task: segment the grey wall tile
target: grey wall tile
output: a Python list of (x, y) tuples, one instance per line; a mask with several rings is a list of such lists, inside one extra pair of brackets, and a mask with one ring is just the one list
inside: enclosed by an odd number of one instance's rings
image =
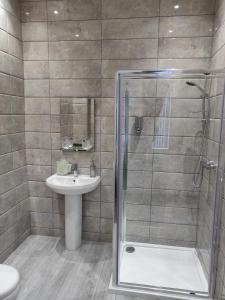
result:
[(102, 76), (105, 78), (115, 78), (116, 72), (122, 69), (127, 69), (125, 70), (132, 69), (130, 70), (137, 69), (144, 69), (142, 70), (149, 69), (156, 69), (157, 67), (157, 59), (139, 59), (133, 60), (129, 59), (123, 60), (117, 60), (113, 59), (115, 60), (102, 60)]
[(8, 70), (9, 71), (9, 74), (13, 76), (20, 77), (18, 78), (23, 78), (23, 61), (19, 58), (13, 56), (9, 56), (5, 63), (7, 62), (8, 69), (7, 68), (6, 74)]
[(155, 105), (156, 100), (155, 99), (147, 98), (148, 99), (142, 98), (130, 98), (129, 101), (129, 116), (139, 116), (148, 117), (152, 117), (156, 116), (156, 112)]
[(48, 43), (46, 42), (24, 42), (23, 45), (23, 50), (24, 60), (48, 60)]
[(192, 180), (193, 180), (193, 176), (192, 174), (174, 173), (154, 172), (153, 177), (153, 188), (160, 189), (165, 189), (184, 190), (194, 190)]
[(111, 117), (102, 117), (101, 120), (101, 133), (106, 134), (113, 134), (114, 132), (114, 119)]
[(50, 22), (48, 23), (48, 27), (49, 41), (64, 41), (68, 40), (70, 41), (75, 40), (73, 41), (82, 40), (101, 40), (101, 24), (100, 20), (89, 20), (87, 21), (70, 21)]
[(150, 188), (151, 186), (152, 178), (152, 174), (151, 172), (139, 171), (130, 171), (128, 174), (128, 187), (133, 188), (131, 187), (144, 188)]
[(33, 197), (52, 197), (52, 191), (46, 186), (45, 182), (31, 181), (29, 183), (29, 188), (30, 196)]
[(158, 18), (137, 18), (133, 19), (120, 19), (108, 20), (104, 20), (102, 24), (102, 35), (103, 39), (121, 39), (146, 38), (144, 39), (151, 38), (157, 38), (158, 36)]
[(87, 201), (83, 201), (83, 216), (88, 217), (100, 217), (100, 202)]
[(98, 186), (95, 190), (89, 193), (85, 194), (84, 193), (83, 199), (87, 200), (88, 201), (93, 201), (97, 202), (95, 201), (100, 201), (100, 186)]
[(26, 153), (25, 149), (20, 150), (15, 152), (13, 152), (13, 167), (14, 169), (22, 167), (26, 165)]
[(199, 192), (197, 191), (183, 191), (159, 189), (152, 189), (152, 205), (159, 206), (177, 207), (192, 208), (198, 208), (199, 196)]
[(148, 222), (138, 221), (127, 221), (126, 226), (127, 241), (133, 241), (134, 239), (137, 241), (149, 241), (149, 224)]
[[(68, 0), (64, 1), (62, 0), (60, 1), (48, 1), (48, 19), (52, 21), (61, 20), (79, 20), (92, 19), (96, 19), (100, 18), (101, 14), (101, 4), (100, 0), (84, 0), (81, 2), (78, 0)], [(59, 13), (54, 13), (56, 11)]]
[(114, 156), (112, 152), (101, 152), (101, 167), (104, 168), (113, 168)]
[(1, 155), (0, 158), (0, 174), (3, 174), (8, 172), (13, 169), (13, 158), (12, 154), (4, 154), (6, 155)]
[(48, 178), (47, 177), (51, 176), (51, 166), (44, 166), (32, 165), (28, 165), (27, 167), (27, 171), (29, 179), (29, 180), (40, 181), (44, 181)]
[[(103, 42), (102, 55), (103, 59), (136, 59), (141, 58), (139, 59), (148, 58), (157, 58), (158, 43), (157, 39), (134, 39), (132, 40), (103, 40)], [(138, 47), (139, 51), (136, 51)]]
[(186, 69), (190, 66), (195, 66), (196, 68), (203, 69), (208, 69), (210, 66), (211, 62), (211, 58), (186, 58), (188, 59), (181, 58), (175, 59), (177, 58), (172, 59), (168, 59), (167, 58), (163, 59), (159, 59), (158, 61), (158, 65), (159, 69), (168, 69), (173, 68), (182, 69)]
[(33, 212), (41, 212), (50, 213), (52, 210), (52, 199), (50, 198), (31, 197), (30, 197), (30, 210)]
[(151, 209), (151, 222), (172, 223), (177, 224), (196, 225), (197, 223), (197, 215), (198, 211), (197, 209), (181, 208), (174, 207), (170, 207), (152, 206)]
[(153, 160), (153, 169), (154, 171), (163, 172), (173, 172), (190, 173), (194, 173), (196, 164), (197, 164), (199, 157), (197, 156), (176, 155), (175, 155), (155, 154)]
[(26, 98), (25, 100), (25, 104), (26, 114), (29, 115), (38, 114), (42, 115), (41, 114), (45, 115), (46, 114), (50, 114), (50, 103), (49, 98)]
[(201, 16), (184, 16), (166, 17), (162, 17), (160, 18), (160, 22), (159, 37), (179, 37), (212, 36), (213, 34), (213, 28), (214, 16), (212, 15), (203, 15)]
[(0, 50), (3, 51), (7, 52), (8, 50), (8, 37), (7, 32), (3, 31), (5, 30), (0, 30), (0, 34), (1, 42)]
[(72, 78), (100, 78), (101, 76), (101, 61), (99, 60), (91, 60), (87, 61), (85, 60), (82, 60), (78, 61), (51, 61), (49, 62), (50, 72), (50, 77), (55, 79)]
[(50, 133), (28, 132), (26, 132), (26, 146), (29, 150), (30, 147), (31, 149), (34, 148), (34, 149), (38, 148), (47, 149), (51, 149), (51, 138)]
[(210, 57), (211, 53), (211, 45), (212, 39), (209, 37), (201, 37), (199, 38), (161, 38), (159, 40), (159, 58), (175, 58), (206, 57)]
[(138, 221), (150, 221), (150, 206), (146, 205), (138, 205), (126, 204), (126, 218), (127, 220)]
[(103, 17), (104, 19), (109, 18), (119, 18), (140, 17), (145, 17), (158, 16), (159, 12), (159, 1), (157, 0), (137, 0), (133, 1), (131, 6), (129, 1), (116, 0), (112, 1), (108, 0), (103, 0), (102, 7), (103, 13), (102, 11)]
[(49, 150), (35, 149), (28, 149), (26, 150), (27, 160), (27, 164), (40, 165), (51, 165), (51, 152)]
[[(179, 1), (180, 8), (174, 13), (174, 3), (169, 0), (159, 10), (160, 0), (136, 0), (132, 2), (117, 0), (113, 1), (103, 0), (101, 17), (101, 1), (57, 0), (59, 1), (29, 1), (23, 5), (22, 13), (29, 12), (23, 16), (23, 30), (25, 69), (26, 112), (27, 116), (26, 128), (33, 131), (26, 133), (26, 142), (28, 149), (28, 172), (33, 181), (28, 182), (31, 198), (53, 199), (52, 210), (50, 199), (45, 205), (44, 200), (32, 200), (37, 203), (33, 213), (49, 213), (52, 225), (37, 223), (32, 227), (32, 232), (46, 234), (63, 234), (64, 208), (64, 201), (48, 189), (43, 181), (48, 174), (55, 172), (55, 162), (62, 157), (79, 162), (80, 172), (89, 174), (90, 159), (94, 158), (101, 174), (101, 187), (84, 197), (83, 238), (101, 240), (111, 240), (113, 200), (113, 153), (115, 73), (120, 69), (140, 69), (209, 67), (211, 52), (212, 5), (207, 1)], [(150, 232), (150, 204), (155, 206), (154, 215), (161, 229), (154, 230), (150, 241), (170, 244), (194, 246), (196, 238), (196, 226), (182, 225), (182, 221), (191, 221), (192, 209), (198, 207), (198, 192), (192, 190), (192, 167), (195, 162), (193, 158), (195, 151), (193, 135), (201, 128), (201, 99), (197, 90), (188, 88), (183, 81), (172, 83), (143, 80), (127, 80), (126, 84), (130, 93), (129, 169), (129, 187), (126, 200), (129, 208), (129, 220), (127, 224), (127, 238), (134, 241), (149, 242)], [(79, 153), (62, 155), (60, 148), (59, 102), (61, 97), (88, 97), (98, 97), (96, 108), (96, 145), (94, 153)], [(161, 111), (160, 103), (155, 102), (154, 96), (164, 97), (170, 95), (179, 99), (173, 99), (171, 113), (171, 133), (168, 150), (152, 149), (152, 138), (158, 121), (153, 118)], [(4, 65), (5, 58), (3, 54), (0, 58), (0, 69), (17, 74), (22, 78), (22, 72), (17, 61)], [(182, 229), (178, 236), (173, 235), (175, 228), (171, 223), (175, 209), (181, 209), (183, 220), (176, 219)], [(136, 135), (133, 127), (135, 115), (144, 115), (144, 129), (141, 136)], [(20, 52), (12, 51), (20, 46), (12, 39), (11, 53), (21, 57)], [(10, 90), (8, 78), (4, 77), (2, 81), (3, 91)], [(158, 40), (159, 15), (166, 17), (161, 17), (160, 32), (162, 38)], [(164, 224), (165, 220), (169, 224), (168, 235)], [(13, 131), (8, 120), (6, 130)], [(136, 221), (132, 219), (143, 219), (148, 222)], [(161, 156), (157, 155), (153, 163), (153, 157), (158, 152)], [(188, 174), (180, 174), (180, 169)], [(4, 19), (0, 24), (4, 28)], [(170, 156), (170, 165), (166, 160)], [(216, 127), (211, 127), (211, 134)], [(3, 153), (8, 150), (5, 146)], [(151, 166), (155, 167), (154, 173)], [(201, 85), (205, 83), (197, 81)]]
[(112, 135), (102, 135), (101, 138), (101, 151), (113, 151), (114, 143), (114, 136)]
[(102, 185), (101, 188), (101, 201), (106, 202), (114, 202), (114, 187), (112, 186), (106, 186)]
[(152, 147), (152, 143), (153, 137), (151, 136), (144, 136), (130, 135), (130, 138), (128, 142), (129, 142), (128, 147), (128, 151), (133, 153), (134, 152), (143, 153), (148, 154), (153, 153)]
[[(162, 0), (160, 3), (160, 15), (164, 16), (185, 15), (189, 15), (214, 14), (214, 2), (210, 0), (195, 0), (185, 1), (179, 0), (181, 1), (167, 0)], [(178, 9), (176, 9), (175, 5), (179, 5)]]
[(101, 217), (103, 218), (107, 218), (112, 219), (113, 217), (113, 203), (111, 202), (101, 202)]
[(3, 8), (0, 8), (0, 13), (1, 17), (0, 24), (0, 28), (4, 30), (7, 30), (7, 14)]
[[(100, 221), (100, 229), (101, 233), (112, 234), (113, 220), (111, 219), (107, 219), (101, 218)], [(110, 238), (109, 240), (111, 240)]]
[(51, 80), (50, 83), (50, 95), (54, 97), (99, 97), (100, 95), (100, 80), (92, 79), (80, 79), (75, 80), (71, 79), (60, 79), (56, 80)]
[(153, 162), (153, 158), (152, 154), (143, 154), (129, 153), (128, 156), (128, 169), (129, 171), (134, 170), (150, 171), (152, 170)]
[(53, 224), (53, 217), (51, 213), (45, 213), (35, 212), (31, 212), (31, 226), (34, 227), (41, 227), (52, 228)]
[(20, 18), (19, 20), (18, 16), (14, 16), (10, 14), (7, 14), (7, 32), (20, 40), (21, 38), (22, 31), (21, 29)]
[(24, 64), (24, 78), (27, 79), (44, 79), (49, 78), (49, 65), (48, 61), (25, 61)]
[(23, 59), (23, 53), (22, 42), (16, 38), (10, 35), (8, 35), (8, 40), (9, 54), (10, 54), (17, 57), (18, 58)]
[(100, 224), (100, 220), (99, 218), (91, 217), (84, 217), (83, 220), (83, 226), (82, 230), (88, 232), (99, 232)]
[(129, 188), (128, 187), (127, 192), (125, 199), (126, 203), (134, 204), (145, 205), (150, 205), (151, 197), (151, 189), (133, 188)]
[(195, 226), (187, 225), (180, 225), (164, 223), (156, 223), (152, 222), (150, 226), (150, 238), (156, 238), (162, 240), (170, 240), (191, 241), (195, 241), (196, 239), (196, 228)]
[(17, 133), (10, 135), (10, 139), (12, 147), (12, 150), (15, 151), (23, 149), (25, 149), (25, 133), (23, 132), (19, 133)]
[(25, 80), (25, 96), (28, 97), (48, 97), (49, 95), (49, 80), (47, 79), (38, 79), (40, 80), (28, 79), (30, 80)]
[(62, 42), (50, 42), (49, 45), (49, 56), (50, 60), (64, 60), (83, 59), (100, 59), (100, 56), (101, 42), (97, 41), (64, 41)]
[(40, 1), (36, 2), (36, 1), (34, 2), (24, 2), (22, 3), (21, 12), (22, 21), (24, 22), (35, 21), (45, 21), (47, 20), (47, 16), (46, 1)]
[(48, 22), (31, 22), (27, 23), (22, 23), (22, 37), (23, 41), (46, 41), (48, 40), (47, 23)]

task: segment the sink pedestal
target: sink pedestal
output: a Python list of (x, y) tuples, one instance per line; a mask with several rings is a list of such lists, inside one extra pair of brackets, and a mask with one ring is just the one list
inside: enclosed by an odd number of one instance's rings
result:
[(82, 195), (65, 195), (65, 245), (67, 250), (75, 250), (80, 247), (81, 243), (82, 225)]
[(82, 229), (82, 195), (90, 192), (97, 188), (100, 182), (100, 176), (92, 177), (85, 175), (79, 175), (75, 178), (73, 174), (62, 176), (63, 175), (54, 174), (46, 179), (46, 185), (50, 188), (55, 192), (60, 194), (65, 195), (65, 243), (66, 249), (71, 251), (75, 250), (80, 247), (81, 243)]

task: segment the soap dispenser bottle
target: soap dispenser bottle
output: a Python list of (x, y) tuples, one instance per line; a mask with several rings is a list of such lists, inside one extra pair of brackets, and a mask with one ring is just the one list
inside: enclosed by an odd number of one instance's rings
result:
[(96, 177), (97, 172), (95, 162), (94, 164), (94, 160), (91, 161), (90, 170), (90, 177)]

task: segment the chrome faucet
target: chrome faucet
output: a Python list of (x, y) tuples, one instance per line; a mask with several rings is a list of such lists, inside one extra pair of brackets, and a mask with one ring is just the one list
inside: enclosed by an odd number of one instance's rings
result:
[(79, 164), (75, 163), (71, 165), (71, 173), (75, 174), (74, 175), (74, 177), (78, 177), (78, 165)]

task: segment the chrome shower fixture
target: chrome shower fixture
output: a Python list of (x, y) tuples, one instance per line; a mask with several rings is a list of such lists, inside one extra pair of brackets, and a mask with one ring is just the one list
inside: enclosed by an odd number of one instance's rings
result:
[(141, 117), (135, 116), (135, 129), (137, 134), (140, 135), (143, 129), (143, 117)]
[(202, 102), (202, 136), (201, 141), (199, 158), (196, 164), (193, 176), (193, 184), (194, 186), (199, 188), (201, 186), (203, 178), (203, 168), (212, 169), (215, 167), (213, 163), (214, 162), (203, 162), (203, 159), (206, 148), (206, 142), (207, 136), (210, 120), (210, 106), (209, 95), (206, 91), (205, 89), (204, 89), (196, 83), (191, 81), (185, 81), (188, 86), (196, 87), (201, 93), (200, 98), (201, 96)]
[(190, 81), (186, 81), (186, 84), (190, 86), (194, 86), (198, 88), (201, 92), (202, 93), (201, 97), (205, 98), (209, 97), (208, 93), (201, 87), (197, 84), (193, 82)]

